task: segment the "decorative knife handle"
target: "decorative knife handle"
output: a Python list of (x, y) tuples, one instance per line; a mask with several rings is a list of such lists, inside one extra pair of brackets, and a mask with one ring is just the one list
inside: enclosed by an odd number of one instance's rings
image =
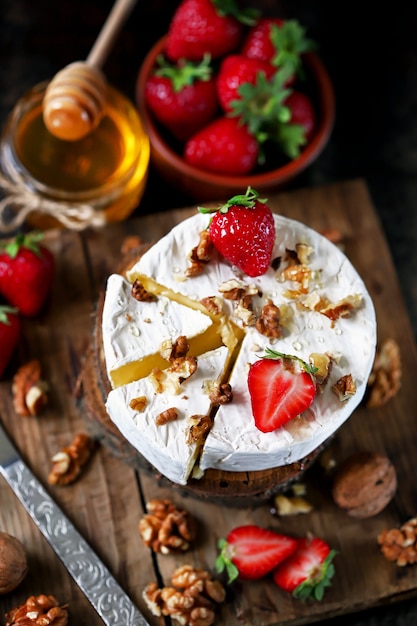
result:
[(5, 468), (1, 468), (1, 472), (25, 508), (28, 512), (78, 585), (104, 622), (108, 626), (150, 626), (144, 617), (135, 606), (102, 562), (42, 486), (22, 460), (19, 459)]

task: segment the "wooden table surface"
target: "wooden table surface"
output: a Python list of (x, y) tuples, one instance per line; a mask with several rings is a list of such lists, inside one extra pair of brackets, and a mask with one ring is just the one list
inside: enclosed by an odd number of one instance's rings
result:
[[(216, 624), (223, 626), (267, 626), (312, 624), (325, 619), (417, 595), (417, 566), (400, 568), (384, 559), (375, 540), (382, 529), (398, 526), (416, 514), (415, 458), (417, 401), (414, 378), (417, 367), (415, 342), (389, 251), (364, 182), (357, 179), (339, 184), (280, 194), (269, 199), (272, 210), (302, 221), (318, 230), (338, 228), (344, 237), (345, 252), (362, 276), (374, 300), (377, 315), (379, 343), (392, 336), (401, 348), (403, 374), (401, 391), (382, 408), (370, 410), (361, 405), (337, 434), (331, 449), (338, 462), (358, 449), (372, 449), (387, 455), (393, 461), (398, 477), (398, 491), (389, 506), (379, 515), (363, 521), (353, 519), (336, 507), (330, 496), (330, 482), (318, 462), (306, 473), (307, 499), (314, 505), (311, 514), (278, 518), (272, 515), (269, 504), (238, 509), (209, 503), (159, 485), (153, 477), (134, 469), (101, 443), (79, 480), (68, 487), (47, 486), (51, 457), (77, 434), (90, 428), (79, 402), (77, 385), (91, 338), (95, 305), (107, 278), (120, 261), (121, 244), (127, 235), (138, 234), (144, 242), (156, 240), (178, 222), (195, 211), (195, 207), (153, 214), (91, 232), (48, 231), (45, 241), (57, 258), (57, 272), (51, 297), (43, 313), (36, 319), (25, 321), (22, 341), (5, 379), (0, 383), (0, 418), (27, 463), (153, 626), (165, 623), (149, 613), (142, 599), (142, 590), (150, 580), (169, 584), (172, 571), (182, 562), (213, 571), (217, 541), (237, 524), (254, 523), (298, 536), (310, 531), (323, 537), (337, 550), (335, 579), (321, 604), (303, 604), (280, 591), (269, 581), (237, 583), (229, 589), (226, 603), (222, 605)], [(0, 597), (0, 625), (6, 612), (32, 595), (52, 594), (69, 607), (70, 625), (100, 625), (101, 621), (4, 480), (0, 478), (0, 529), (16, 536), (25, 545), (29, 560), (29, 574), (16, 590)], [(199, 534), (191, 551), (179, 556), (153, 555), (140, 538), (137, 527), (149, 499), (169, 497), (194, 516)], [(27, 418), (16, 415), (12, 407), (11, 382), (15, 368), (33, 358), (39, 359), (49, 388), (49, 403), (39, 417)]]

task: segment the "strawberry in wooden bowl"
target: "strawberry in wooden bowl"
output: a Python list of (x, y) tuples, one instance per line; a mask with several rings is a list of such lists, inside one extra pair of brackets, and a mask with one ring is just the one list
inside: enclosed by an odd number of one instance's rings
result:
[(249, 186), (267, 194), (273, 193), (286, 185), (312, 163), (326, 146), (333, 128), (335, 111), (334, 93), (330, 78), (318, 55), (314, 52), (315, 44), (306, 36), (304, 28), (295, 20), (284, 20), (277, 17), (260, 17), (255, 10), (248, 9), (240, 11), (233, 2), (225, 4), (224, 0), (182, 0), (173, 15), (167, 35), (158, 41), (147, 55), (139, 70), (136, 87), (136, 100), (150, 139), (152, 164), (170, 184), (197, 200), (225, 199)]

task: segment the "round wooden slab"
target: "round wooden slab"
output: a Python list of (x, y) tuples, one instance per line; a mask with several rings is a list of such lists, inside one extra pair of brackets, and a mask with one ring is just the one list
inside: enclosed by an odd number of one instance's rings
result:
[[(107, 374), (104, 358), (102, 337), (101, 320), (105, 294), (102, 292), (98, 300), (93, 329), (91, 344), (86, 354), (80, 379), (81, 387), (80, 400), (87, 420), (96, 438), (114, 454), (135, 468), (153, 476), (160, 485), (172, 487), (182, 493), (231, 506), (257, 506), (269, 500), (277, 493), (286, 489), (293, 482), (299, 480), (320, 454), (325, 446), (324, 444), (298, 462), (282, 467), (259, 471), (237, 472), (228, 472), (212, 469), (206, 470), (201, 479), (190, 479), (186, 486), (176, 484), (165, 477), (148, 462), (123, 436), (111, 420), (105, 408), (105, 402), (111, 387)], [(139, 257), (137, 250), (134, 259), (131, 254), (116, 271), (123, 274)], [(142, 254), (149, 245), (140, 250)]]

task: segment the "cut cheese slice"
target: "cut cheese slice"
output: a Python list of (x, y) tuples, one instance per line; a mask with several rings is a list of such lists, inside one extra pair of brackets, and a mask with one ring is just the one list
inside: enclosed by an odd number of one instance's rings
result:
[(165, 369), (170, 363), (160, 355), (165, 341), (174, 341), (180, 336), (186, 336), (190, 344), (189, 355), (196, 355), (222, 345), (219, 328), (208, 315), (170, 300), (164, 296), (158, 296), (155, 300), (148, 302), (139, 302), (131, 294), (132, 284), (118, 274), (112, 274), (108, 280), (102, 320), (104, 353), (108, 375), (113, 388), (147, 376), (153, 368)]
[[(201, 417), (210, 417), (212, 405), (209, 394), (221, 382), (228, 359), (228, 350), (224, 346), (201, 355), (197, 357), (197, 370), (181, 384), (179, 394), (176, 384), (167, 384), (171, 375), (170, 370), (165, 370), (168, 381), (163, 380), (159, 389), (154, 376), (147, 377), (110, 391), (106, 404), (106, 409), (123, 435), (156, 469), (175, 483), (186, 484), (200, 450), (203, 438), (198, 435), (199, 425)], [(158, 416), (167, 412), (174, 408), (177, 414), (176, 418), (158, 426)], [(193, 425), (198, 437), (190, 436), (190, 429)]]

